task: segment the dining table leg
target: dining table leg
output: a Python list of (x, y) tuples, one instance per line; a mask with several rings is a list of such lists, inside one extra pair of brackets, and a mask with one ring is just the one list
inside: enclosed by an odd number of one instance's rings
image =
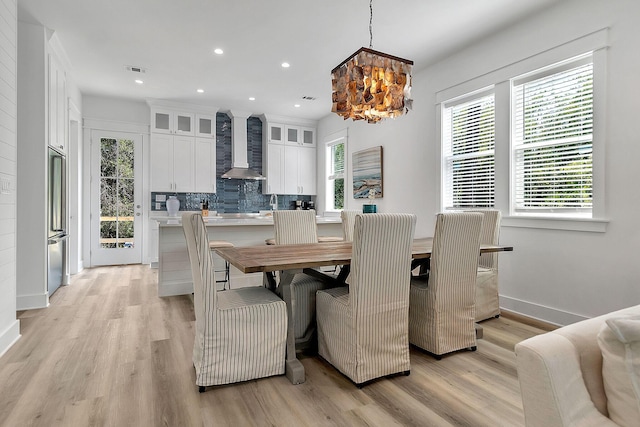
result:
[(305, 382), (305, 369), (301, 362), (297, 359), (296, 354), (295, 332), (294, 327), (295, 324), (296, 302), (290, 286), (293, 279), (297, 273), (302, 273), (302, 270), (286, 270), (280, 272), (280, 277), (279, 286), (282, 299), (285, 301), (287, 308), (288, 321), (286, 353), (285, 370), (285, 374), (292, 384), (300, 384)]

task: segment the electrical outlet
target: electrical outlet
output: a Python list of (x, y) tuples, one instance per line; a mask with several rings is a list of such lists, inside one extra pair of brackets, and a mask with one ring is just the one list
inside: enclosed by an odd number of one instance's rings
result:
[(155, 209), (157, 210), (161, 210), (161, 203), (157, 203), (156, 201), (155, 205)]

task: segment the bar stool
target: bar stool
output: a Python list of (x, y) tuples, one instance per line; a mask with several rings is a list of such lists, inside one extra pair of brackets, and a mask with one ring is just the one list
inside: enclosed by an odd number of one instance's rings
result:
[[(216, 283), (224, 283), (223, 290), (226, 290), (227, 283), (229, 285), (229, 289), (231, 289), (230, 282), (230, 267), (229, 262), (225, 260), (225, 266), (224, 270), (215, 270), (215, 273), (224, 272), (224, 280), (216, 280)], [(215, 240), (211, 240), (209, 243), (209, 247), (212, 251), (218, 248), (234, 247), (233, 243), (226, 241)]]

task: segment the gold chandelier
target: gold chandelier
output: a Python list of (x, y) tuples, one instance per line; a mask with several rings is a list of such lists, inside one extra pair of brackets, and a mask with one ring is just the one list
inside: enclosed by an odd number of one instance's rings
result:
[(400, 116), (413, 106), (410, 98), (412, 61), (372, 50), (372, 0), (370, 0), (370, 47), (360, 49), (332, 70), (332, 112), (336, 113), (345, 119), (366, 120), (370, 123), (375, 123), (385, 118), (394, 118)]

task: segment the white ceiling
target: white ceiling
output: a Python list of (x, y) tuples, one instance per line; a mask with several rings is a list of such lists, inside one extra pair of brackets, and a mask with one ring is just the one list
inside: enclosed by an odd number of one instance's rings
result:
[[(369, 46), (369, 0), (361, 0), (18, 0), (19, 20), (41, 24), (55, 31), (73, 67), (73, 78), (83, 93), (139, 99), (154, 98), (262, 113), (318, 119), (330, 113), (331, 105), (331, 70), (359, 48)], [(426, 66), (559, 0), (373, 0), (373, 49), (415, 61), (414, 72)], [(125, 69), (128, 64), (146, 69), (142, 77)], [(217, 46), (225, 50), (222, 56), (212, 52)], [(280, 63), (288, 61), (292, 67), (283, 70)], [(133, 82), (137, 77), (145, 81), (142, 86)], [(314, 101), (302, 100), (303, 96), (316, 97)], [(203, 94), (195, 93), (198, 88), (205, 89)]]

